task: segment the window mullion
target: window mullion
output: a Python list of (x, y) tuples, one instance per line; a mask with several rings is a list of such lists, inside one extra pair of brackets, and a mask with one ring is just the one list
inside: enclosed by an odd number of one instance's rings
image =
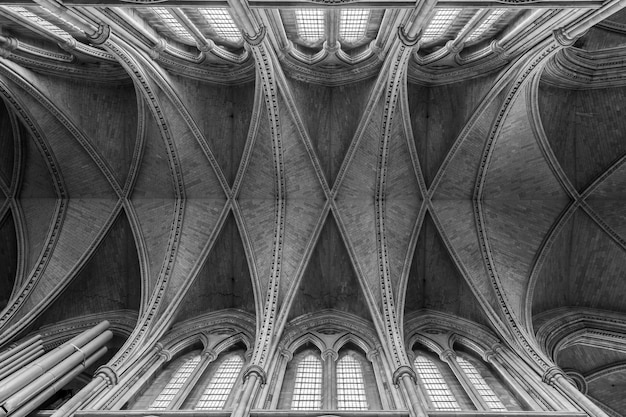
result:
[(322, 353), (323, 365), (324, 363), (323, 372), (323, 379), (324, 383), (323, 386), (322, 409), (325, 410), (332, 410), (337, 409), (337, 404), (336, 371), (336, 363), (338, 356), (337, 352), (331, 349), (328, 349)]
[(470, 398), (474, 405), (479, 410), (490, 410), (490, 408), (483, 398), (460, 367), (456, 360), (456, 355), (454, 351), (448, 349), (439, 354), (442, 361), (446, 362)]
[(185, 400), (211, 362), (215, 360), (217, 356), (212, 352), (202, 352), (201, 359), (199, 365), (194, 370), (190, 376), (186, 380), (183, 386), (172, 400), (167, 408), (169, 410), (179, 410)]
[(326, 25), (325, 29), (326, 35), (326, 44), (328, 49), (333, 50), (338, 47), (339, 20), (338, 15), (339, 11), (329, 8), (325, 14)]

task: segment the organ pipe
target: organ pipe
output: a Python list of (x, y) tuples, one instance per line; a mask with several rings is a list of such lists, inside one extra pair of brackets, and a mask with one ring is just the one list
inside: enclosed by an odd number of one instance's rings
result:
[(109, 325), (109, 321), (104, 321), (99, 324), (75, 337), (42, 357), (35, 362), (11, 377), (5, 379), (0, 387), (0, 403), (4, 402), (12, 395), (52, 368), (52, 367), (72, 354), (77, 350), (105, 331)]
[(61, 378), (81, 363), (86, 363), (86, 359), (91, 356), (104, 346), (111, 339), (113, 335), (111, 331), (106, 331), (85, 345), (80, 349), (44, 373), (7, 399), (2, 405), (0, 412), (0, 417), (10, 414), (23, 405), (29, 400)]

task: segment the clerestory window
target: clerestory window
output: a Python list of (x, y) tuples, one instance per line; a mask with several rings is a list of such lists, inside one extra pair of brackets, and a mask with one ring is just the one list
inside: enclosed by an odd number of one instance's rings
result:
[(459, 355), (456, 360), (460, 367), (486, 403), (491, 410), (502, 411), (506, 411), (506, 408), (491, 388), (485, 381), (473, 364)]
[(325, 25), (324, 10), (318, 9), (297, 9), (295, 13), (298, 35), (303, 39), (310, 42), (318, 42), (324, 37)]
[(320, 359), (312, 353), (310, 353), (298, 363), (291, 406), (291, 409), (298, 410), (317, 410), (321, 409), (322, 401), (322, 367)]
[(359, 350), (349, 347), (341, 349), (338, 353), (329, 353), (322, 358), (318, 349), (312, 348), (306, 348), (295, 354), (286, 370), (278, 403), (278, 408), (297, 410), (371, 410), (381, 409), (380, 397), (372, 365)]
[(365, 385), (361, 364), (351, 356), (347, 355), (341, 358), (337, 363), (337, 408), (340, 410), (368, 410), (368, 405), (366, 396)]
[(225, 360), (219, 367), (211, 379), (198, 402), (194, 408), (198, 410), (219, 410), (223, 409), (229, 396), (231, 393), (243, 366), (244, 361), (240, 356), (234, 355)]
[(422, 355), (418, 355), (414, 361), (415, 368), (431, 403), (435, 410), (444, 411), (456, 411), (461, 410), (459, 405), (448, 386), (436, 364), (428, 358)]
[(177, 410), (181, 409), (214, 410), (229, 409), (241, 388), (242, 384), (241, 374), (245, 365), (244, 348), (237, 347), (222, 353), (213, 361), (211, 355), (202, 354), (199, 349), (185, 354), (170, 362), (157, 377), (144, 387), (142, 392), (126, 407), (135, 410)]
[(432, 18), (425, 30), (422, 36), (422, 40), (425, 42), (431, 42), (445, 35), (445, 34), (461, 11), (461, 9), (439, 9)]
[(365, 36), (370, 15), (370, 11), (365, 9), (343, 9), (340, 14), (339, 35), (342, 40), (352, 43), (357, 42)]
[(201, 359), (200, 355), (196, 355), (184, 362), (179, 368), (150, 406), (149, 409), (154, 410), (163, 410), (167, 409), (171, 402), (183, 387), (185, 383), (199, 364)]

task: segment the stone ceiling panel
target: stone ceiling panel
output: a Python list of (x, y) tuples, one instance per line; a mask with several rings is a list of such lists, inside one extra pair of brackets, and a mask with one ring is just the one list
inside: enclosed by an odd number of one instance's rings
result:
[(564, 202), (551, 200), (488, 200), (483, 203), (486, 228), (495, 269), (512, 308), (518, 318), (525, 318), (524, 303), (530, 274), (541, 246), (553, 226), (565, 208)]
[(296, 104), (323, 170), (326, 180), (331, 187), (343, 162), (365, 109), (375, 80), (374, 77), (366, 80), (334, 87), (310, 84), (295, 80), (289, 80)]
[(624, 396), (624, 391), (626, 388), (626, 370), (622, 369), (611, 373), (608, 372), (603, 376), (588, 382), (588, 395), (606, 405), (612, 409), (622, 413), (626, 410), (626, 396)]
[(424, 309), (435, 310), (465, 318), (489, 327), (489, 321), (487, 320), (480, 304), (454, 263), (433, 222), (431, 216), (427, 213), (423, 222), (413, 257), (407, 284), (404, 309), (405, 313), (405, 318), (418, 311)]
[(254, 83), (248, 83), (226, 86), (172, 75), (170, 81), (206, 140), (209, 146), (230, 186), (232, 186), (239, 167), (248, 136), (252, 116), (255, 90)]
[(584, 89), (580, 90), (564, 89), (541, 83), (539, 87), (538, 101), (542, 124), (551, 147), (561, 166), (576, 188), (580, 192), (596, 178), (603, 173), (617, 160), (626, 154), (626, 142), (623, 135), (626, 130), (626, 109), (622, 106), (626, 99), (626, 87), (603, 89)]
[(177, 314), (176, 322), (181, 322), (208, 312), (231, 308), (244, 310), (252, 314), (256, 313), (253, 287), (245, 252), (234, 216), (230, 213), (203, 266), (184, 297)]
[(327, 217), (307, 266), (297, 290), (289, 313), (288, 321), (308, 313), (313, 313), (326, 309), (334, 309), (354, 314), (371, 322), (371, 316), (368, 305), (357, 276), (353, 268), (351, 259), (340, 232), (332, 213), (328, 213)]
[(135, 241), (126, 214), (122, 211), (112, 225), (106, 235), (85, 265), (59, 297), (47, 308), (34, 325), (35, 329), (47, 324), (53, 324), (65, 320), (79, 318), (87, 315), (119, 310), (131, 310), (138, 312), (140, 307), (142, 286), (139, 263)]
[(15, 140), (13, 128), (9, 111), (4, 101), (0, 100), (0, 178), (6, 185), (10, 185), (13, 175), (13, 168), (15, 144), (14, 143)]
[(42, 74), (37, 74), (36, 78), (38, 83), (49, 98), (53, 98), (55, 103), (85, 135), (91, 144), (99, 153), (109, 166), (114, 176), (120, 184), (124, 184), (130, 169), (137, 140), (138, 133), (138, 104), (134, 87), (130, 78), (117, 84), (94, 83), (90, 81)]
[(527, 89), (531, 88), (531, 84), (527, 83), (520, 90), (509, 106), (508, 111), (501, 123), (501, 128), (492, 145), (490, 162), (488, 167), (482, 196), (484, 200), (508, 199), (515, 200), (552, 200), (563, 201), (563, 206), (569, 198), (555, 176), (544, 156), (533, 132), (531, 116), (529, 112), (530, 105), (527, 101)]
[(585, 345), (584, 342), (580, 344), (575, 344), (559, 351), (556, 359), (557, 365), (564, 369), (573, 369), (582, 374), (586, 375), (598, 370), (620, 363), (626, 362), (626, 352)]
[(497, 311), (499, 311), (499, 303), (496, 298), (486, 270), (478, 239), (475, 221), (473, 202), (460, 200), (438, 200), (433, 202), (435, 213), (447, 240), (453, 251), (452, 258), (456, 257), (465, 271), (461, 271), (469, 286)]
[(624, 312), (623, 295), (626, 290), (626, 281), (622, 279), (626, 271), (626, 258), (624, 250), (591, 219), (591, 218), (579, 208), (562, 229), (554, 242), (538, 275), (537, 282), (533, 283), (532, 312), (533, 316), (545, 311), (560, 307), (586, 307)]
[[(0, 220), (0, 312), (6, 306), (12, 293), (16, 277), (18, 262), (18, 249), (17, 238), (13, 216), (10, 210)], [(0, 198), (0, 206), (3, 202), (4, 198)]]
[[(501, 107), (508, 89), (504, 88), (497, 96), (487, 98), (488, 102), (484, 103), (472, 116), (461, 133), (444, 161), (445, 165), (440, 168), (438, 183), (433, 184), (434, 190), (433, 199), (459, 199), (468, 200), (473, 198), (475, 184), (485, 143), (490, 133), (493, 121)], [(414, 132), (414, 136), (418, 133)]]
[(423, 172), (427, 187), (429, 187), (442, 164), (451, 147), (457, 139), (461, 131), (484, 98), (494, 81), (496, 73), (462, 82), (430, 87), (408, 83), (408, 98), (413, 135), (421, 168)]

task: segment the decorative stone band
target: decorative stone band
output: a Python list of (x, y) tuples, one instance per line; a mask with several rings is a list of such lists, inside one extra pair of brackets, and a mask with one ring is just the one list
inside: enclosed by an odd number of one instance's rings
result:
[(411, 367), (406, 365), (403, 365), (399, 367), (394, 371), (392, 378), (394, 385), (398, 386), (399, 384), (399, 380), (405, 375), (409, 375), (409, 377), (413, 380), (416, 385), (417, 383), (417, 377), (415, 372)]
[(110, 367), (105, 365), (100, 367), (96, 370), (95, 375), (99, 376), (110, 386), (115, 386), (118, 382), (118, 378), (117, 373)]
[(265, 371), (258, 365), (253, 365), (249, 366), (246, 370), (243, 375), (243, 380), (245, 381), (253, 374), (254, 374), (260, 379), (261, 385), (265, 385), (267, 379)]
[(267, 31), (265, 26), (261, 25), (259, 29), (259, 32), (257, 33), (253, 36), (251, 36), (244, 32), (242, 32), (242, 35), (246, 43), (247, 43), (252, 46), (257, 46), (261, 44), (261, 43), (264, 39)]
[(419, 42), (421, 38), (420, 34), (416, 35), (414, 38), (410, 38), (406, 33), (404, 30), (404, 25), (400, 25), (399, 27), (398, 25), (398, 36), (403, 45), (407, 46), (408, 47), (412, 47), (416, 46)]
[(92, 34), (88, 34), (88, 37), (92, 45), (101, 45), (105, 43), (110, 37), (110, 32), (111, 34), (110, 28), (108, 25), (100, 23), (96, 32)]

